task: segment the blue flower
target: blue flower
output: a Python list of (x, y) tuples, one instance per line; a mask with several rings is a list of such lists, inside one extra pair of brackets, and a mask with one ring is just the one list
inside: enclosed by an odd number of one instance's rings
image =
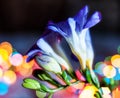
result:
[[(34, 56), (40, 55), (40, 53), (47, 59), (51, 60), (53, 57), (54, 61), (55, 59), (56, 65), (61, 65), (62, 67), (61, 66), (62, 70), (64, 67), (69, 73), (73, 72), (74, 68), (73, 70), (72, 66), (77, 65), (78, 65), (78, 63), (77, 63), (70, 58), (70, 52), (71, 52), (76, 56), (80, 63), (79, 64), (83, 72), (87, 73), (86, 72), (86, 68), (87, 66), (89, 71), (90, 69), (90, 76), (95, 85), (97, 85), (98, 88), (99, 86), (99, 82), (95, 74), (92, 69), (93, 60), (94, 58), (94, 54), (91, 41), (90, 33), (89, 28), (90, 28), (100, 22), (101, 18), (100, 16), (101, 16), (99, 12), (95, 12), (89, 19), (87, 18), (88, 10), (88, 6), (86, 6), (81, 10), (80, 10), (78, 14), (72, 18), (71, 17), (69, 18), (65, 21), (57, 23), (49, 22), (47, 28), (47, 35), (44, 36), (39, 39), (36, 44), (38, 48), (39, 49), (32, 49), (28, 54), (28, 60), (32, 58), (34, 58)], [(42, 64), (42, 66), (48, 70), (47, 66), (51, 64), (45, 62), (44, 65), (42, 61)], [(58, 36), (62, 37), (64, 39), (60, 40), (59, 40)], [(60, 73), (61, 72), (60, 68), (58, 68), (58, 72)], [(50, 67), (54, 67), (53, 64), (52, 62)], [(47, 57), (45, 56), (44, 55), (44, 54), (48, 56)], [(50, 70), (54, 71), (52, 69), (50, 69)], [(41, 57), (42, 59), (44, 58), (42, 57)], [(37, 61), (40, 63), (41, 63), (41, 62)], [(67, 45), (66, 43), (67, 41)], [(69, 46), (67, 46), (68, 44)], [(70, 50), (69, 48), (70, 47)], [(45, 61), (45, 58), (44, 59)]]
[[(69, 58), (65, 55), (64, 48), (63, 50), (60, 44), (59, 45), (58, 39), (56, 33), (52, 33), (51, 31), (51, 33), (46, 35), (46, 36), (41, 37), (36, 43), (37, 48), (35, 47), (36, 48), (31, 48), (28, 53), (27, 55), (28, 55), (27, 61), (31, 61), (30, 60), (35, 58), (36, 57), (40, 57), (38, 58), (40, 59), (36, 58), (37, 63), (43, 68), (46, 70), (50, 70), (49, 71), (51, 70), (53, 72), (55, 70), (60, 73), (61, 73), (61, 70), (63, 68), (65, 68), (68, 72), (72, 72), (73, 70), (71, 66), (71, 64), (68, 59)], [(61, 68), (60, 70), (59, 66), (61, 66)]]
[(85, 70), (86, 66), (87, 65), (91, 70), (94, 56), (91, 40), (89, 32), (89, 28), (90, 28), (100, 22), (101, 18), (101, 16), (99, 12), (95, 12), (91, 17), (90, 19), (87, 19), (88, 10), (88, 6), (86, 6), (81, 10), (80, 10), (78, 14), (74, 17), (72, 18), (68, 18), (67, 21), (56, 23), (50, 22), (48, 25), (48, 29), (53, 30), (51, 31), (57, 32), (65, 38), (71, 49), (73, 53), (78, 59), (81, 65), (82, 70)]

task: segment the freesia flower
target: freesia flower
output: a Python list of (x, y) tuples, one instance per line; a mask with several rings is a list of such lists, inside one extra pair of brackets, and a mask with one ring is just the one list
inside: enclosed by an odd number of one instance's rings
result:
[(92, 69), (93, 60), (94, 58), (94, 54), (91, 41), (89, 29), (90, 28), (100, 22), (101, 18), (100, 16), (101, 16), (99, 12), (95, 12), (91, 17), (92, 18), (88, 19), (87, 20), (88, 8), (86, 5), (76, 16), (72, 18), (68, 18), (67, 21), (62, 22), (58, 23), (54, 23), (50, 22), (48, 25), (48, 29), (50, 29), (54, 31), (59, 33), (60, 34), (65, 38), (71, 49), (73, 53), (78, 59), (81, 65), (81, 68), (84, 72), (86, 68), (86, 64), (87, 65), (90, 71), (91, 77), (95, 84), (97, 84), (99, 88), (98, 80)]
[(60, 34), (65, 38), (69, 45), (72, 51), (77, 58), (78, 56), (79, 62), (80, 60), (81, 67), (84, 71), (86, 67), (86, 62), (88, 62), (87, 65), (91, 68), (94, 56), (94, 55), (93, 51), (90, 37), (89, 32), (89, 28), (90, 28), (100, 22), (101, 19), (100, 14), (99, 12), (95, 12), (89, 20), (87, 20), (88, 8), (86, 5), (76, 16), (72, 18), (68, 18), (68, 20), (63, 22), (58, 23), (54, 23), (50, 22), (48, 25), (48, 29), (50, 29), (54, 31), (59, 33)]
[[(54, 97), (54, 93), (58, 94), (57, 93), (56, 91), (61, 90), (59, 93), (59, 96), (63, 94), (63, 95), (67, 95), (67, 97), (74, 97), (75, 95), (75, 98), (79, 96), (79, 98), (85, 98), (89, 96), (89, 98), (95, 98), (95, 94), (97, 93), (96, 97), (97, 96), (101, 96), (101, 94), (98, 89), (100, 88), (99, 82), (98, 79), (93, 71), (92, 67), (93, 63), (94, 55), (91, 41), (90, 32), (90, 28), (100, 22), (101, 18), (99, 12), (95, 12), (89, 19), (87, 18), (88, 10), (88, 6), (85, 6), (76, 16), (68, 18), (66, 21), (61, 22), (57, 23), (49, 22), (46, 30), (44, 34), (36, 43), (35, 47), (31, 48), (29, 52), (28, 51), (28, 56), (27, 61), (34, 59), (36, 60), (38, 65), (40, 65), (43, 69), (36, 73), (32, 74), (44, 83), (40, 83), (41, 89), (42, 90), (38, 93), (41, 94), (41, 91), (45, 92), (49, 94), (48, 96), (50, 97)], [(50, 89), (46, 86), (45, 86), (44, 82), (50, 83), (50, 84), (55, 86), (57, 88), (53, 89)], [(82, 81), (85, 85), (85, 87), (82, 85), (83, 88), (78, 88), (81, 87), (80, 84), (77, 89), (73, 86), (80, 83), (81, 85)], [(28, 84), (22, 85), (27, 88)], [(64, 93), (61, 93), (62, 90)], [(64, 91), (66, 91), (68, 92), (64, 92)], [(88, 85), (85, 84), (90, 84)]]

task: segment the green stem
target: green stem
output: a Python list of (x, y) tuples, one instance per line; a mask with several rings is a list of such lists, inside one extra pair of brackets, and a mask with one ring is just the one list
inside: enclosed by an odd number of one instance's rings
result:
[(52, 98), (53, 94), (54, 93), (50, 93), (48, 97), (48, 98)]
[(51, 93), (57, 92), (58, 91), (64, 89), (64, 87), (60, 87), (56, 89), (54, 89), (50, 90), (53, 91)]

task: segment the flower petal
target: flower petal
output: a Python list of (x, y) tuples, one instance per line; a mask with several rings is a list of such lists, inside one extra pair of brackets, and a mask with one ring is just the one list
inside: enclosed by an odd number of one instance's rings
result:
[[(54, 23), (50, 22), (48, 25), (48, 29), (50, 29), (56, 32), (59, 32), (62, 36), (67, 37), (71, 35), (71, 30), (69, 25), (67, 21), (62, 21), (64, 22)], [(67, 32), (67, 33), (66, 34), (66, 32)]]
[(60, 65), (65, 67), (68, 71), (72, 71), (71, 67), (62, 57), (58, 55), (46, 41), (42, 38), (38, 40), (37, 44), (40, 49), (45, 52), (45, 54), (49, 55), (55, 59)]
[(88, 63), (87, 61), (87, 65), (90, 67), (88, 68), (92, 68), (93, 61), (94, 57), (94, 53), (91, 40), (90, 33), (88, 29), (87, 31), (85, 40), (87, 49), (86, 54), (87, 58), (86, 56)]
[(62, 74), (61, 67), (60, 66), (56, 61), (56, 60), (49, 56), (45, 55), (40, 55), (42, 56), (36, 56), (36, 60), (39, 65), (45, 70), (50, 71), (56, 73)]
[(38, 49), (34, 49), (34, 50), (29, 51), (27, 55), (29, 57), (25, 60), (28, 62), (34, 58), (37, 54), (41, 54), (42, 52), (42, 51)]
[(88, 6), (86, 6), (81, 9), (83, 10), (80, 10), (76, 16), (74, 18), (76, 22), (76, 32), (79, 32), (80, 34), (80, 32), (83, 28), (83, 27), (86, 22), (88, 11)]
[(47, 54), (53, 53), (53, 50), (51, 46), (46, 42), (45, 41), (43, 38), (40, 38), (37, 42), (37, 46), (43, 51)]
[(99, 12), (95, 12), (92, 16), (88, 21), (84, 27), (85, 28), (91, 28), (92, 27), (101, 21), (101, 13)]

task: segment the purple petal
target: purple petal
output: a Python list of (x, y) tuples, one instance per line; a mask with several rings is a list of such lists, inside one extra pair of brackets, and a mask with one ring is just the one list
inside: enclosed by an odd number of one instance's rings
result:
[(76, 32), (80, 32), (81, 31), (83, 27), (86, 22), (88, 11), (88, 6), (86, 6), (81, 9), (83, 10), (80, 10), (76, 16), (74, 18), (76, 22)]
[(48, 29), (50, 29), (61, 34), (62, 36), (66, 37), (70, 36), (71, 32), (70, 25), (69, 27), (68, 21), (62, 21), (64, 22), (54, 23), (50, 22), (48, 25)]
[(101, 21), (101, 13), (99, 12), (95, 12), (90, 19), (89, 19), (84, 28), (88, 28), (92, 27)]
[(34, 58), (38, 53), (42, 53), (41, 50), (37, 49), (33, 49), (35, 50), (32, 50), (27, 54), (28, 58), (27, 57), (26, 62), (28, 62)]

